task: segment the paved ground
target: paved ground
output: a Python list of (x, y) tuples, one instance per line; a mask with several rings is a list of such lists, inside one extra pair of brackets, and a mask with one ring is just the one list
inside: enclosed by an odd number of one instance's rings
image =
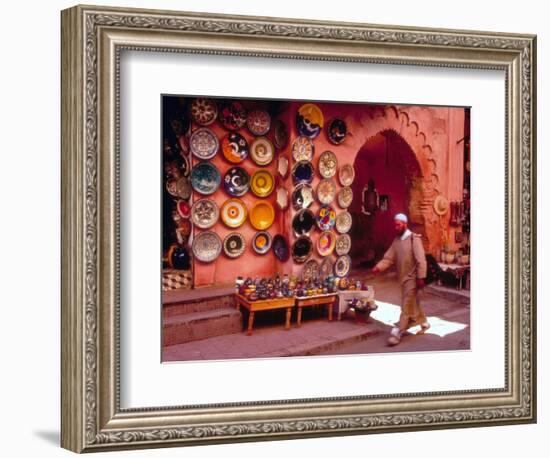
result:
[(322, 315), (322, 311), (306, 310), (301, 328), (296, 327), (294, 319), (290, 330), (283, 330), (284, 317), (275, 315), (257, 320), (253, 334), (249, 337), (244, 333), (226, 335), (163, 348), (163, 361), (204, 360), (286, 356), (362, 354), (371, 353), (421, 351), (466, 350), (470, 349), (470, 317), (469, 296), (467, 292), (457, 292), (448, 288), (429, 287), (421, 293), (421, 300), (431, 326), (430, 330), (424, 335), (415, 335), (416, 329), (411, 329), (411, 333), (403, 337), (401, 343), (395, 347), (389, 347), (386, 342), (391, 326), (399, 317), (400, 290), (394, 274), (389, 274), (369, 281), (375, 288), (376, 301), (379, 307), (372, 315), (368, 324), (359, 324), (350, 318), (330, 322)]

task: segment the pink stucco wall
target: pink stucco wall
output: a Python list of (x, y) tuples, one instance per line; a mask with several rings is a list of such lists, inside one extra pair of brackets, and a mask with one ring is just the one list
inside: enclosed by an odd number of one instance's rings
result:
[[(358, 152), (368, 144), (373, 148), (374, 137), (381, 132), (390, 130), (404, 141), (413, 153), (422, 176), (421, 189), (415, 194), (417, 201), (411, 209), (411, 219), (424, 226), (426, 234), (426, 248), (434, 253), (447, 242), (454, 243), (453, 229), (449, 227), (449, 214), (439, 218), (433, 211), (433, 201), (437, 195), (442, 194), (450, 201), (462, 199), (463, 173), (463, 145), (460, 141), (464, 136), (464, 108), (444, 107), (318, 103), (325, 117), (325, 125), (331, 118), (338, 117), (344, 119), (350, 132), (343, 144), (335, 146), (328, 141), (325, 130), (314, 140), (315, 154), (313, 161), (316, 171), (319, 154), (328, 149), (336, 154), (340, 165), (348, 163), (354, 164)], [(222, 255), (212, 264), (194, 263), (194, 274), (195, 286), (199, 286), (223, 283), (232, 283), (237, 275), (252, 276), (271, 275), (275, 273), (300, 273), (303, 266), (294, 264), (291, 259), (284, 264), (278, 262), (272, 252), (262, 256), (255, 254), (249, 246), (239, 259), (231, 260)], [(275, 205), (275, 193), (268, 198), (276, 208), (276, 222), (268, 231), (273, 235), (280, 233), (286, 237), (290, 247), (295, 239), (292, 233), (291, 224), (295, 212), (291, 206), (285, 211), (278, 210)], [(293, 140), (297, 137), (295, 125), (295, 112), (302, 102), (289, 102), (286, 109), (277, 118), (284, 120), (290, 132), (290, 139), (286, 148), (278, 153), (287, 156), (292, 168), (291, 148)], [(245, 237), (249, 245), (255, 231), (247, 221), (239, 230)], [(223, 174), (231, 166), (219, 154), (212, 160)], [(220, 206), (228, 197), (221, 188), (212, 197)], [(220, 221), (213, 229), (223, 238), (230, 230)], [(293, 187), (290, 175), (285, 181), (277, 177), (277, 183), (285, 186), (291, 195)], [(253, 194), (247, 193), (243, 199), (250, 208), (257, 199)], [(248, 159), (242, 165), (251, 173), (258, 167)], [(227, 131), (215, 124), (213, 128), (221, 140)], [(376, 183), (380, 191), (389, 185), (379, 178)], [(276, 160), (267, 168), (276, 176)], [(311, 236), (314, 246), (319, 235), (319, 231), (314, 231)], [(244, 128), (240, 132), (251, 142), (252, 137)], [(317, 174), (312, 185), (315, 190), (320, 178)], [(352, 207), (356, 207), (360, 194), (356, 193)], [(310, 208), (315, 212), (320, 205), (316, 202)], [(332, 204), (337, 212), (341, 211), (336, 201)], [(336, 178), (338, 191), (341, 186)], [(314, 251), (314, 258), (321, 259)]]

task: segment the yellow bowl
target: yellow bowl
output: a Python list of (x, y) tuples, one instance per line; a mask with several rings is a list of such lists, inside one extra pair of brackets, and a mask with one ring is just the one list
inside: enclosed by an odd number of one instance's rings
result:
[(258, 230), (265, 230), (269, 228), (273, 223), (275, 218), (275, 211), (273, 207), (270, 202), (266, 201), (258, 201), (252, 208), (249, 213), (250, 222), (253, 227)]
[(265, 170), (258, 170), (252, 175), (251, 182), (251, 189), (254, 194), (259, 197), (267, 197), (274, 189), (275, 181), (272, 175), (269, 171)]

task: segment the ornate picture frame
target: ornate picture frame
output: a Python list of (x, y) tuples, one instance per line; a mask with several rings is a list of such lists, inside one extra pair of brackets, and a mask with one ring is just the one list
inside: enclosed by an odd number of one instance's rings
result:
[[(536, 422), (536, 36), (528, 35), (373, 25), (85, 6), (78, 6), (62, 11), (62, 292), (62, 387), (61, 446), (70, 450), (83, 452), (259, 440), (267, 440)], [(245, 56), (253, 58), (278, 58), (498, 70), (505, 71), (506, 190), (505, 253), (505, 388), (451, 392), (439, 392), (222, 404), (126, 409), (120, 407), (119, 292), (119, 127), (120, 55), (124, 50)]]

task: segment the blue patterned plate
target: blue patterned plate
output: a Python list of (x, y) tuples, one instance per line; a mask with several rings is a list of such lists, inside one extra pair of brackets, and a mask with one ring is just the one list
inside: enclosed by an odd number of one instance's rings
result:
[(193, 189), (200, 194), (207, 195), (213, 194), (218, 188), (221, 182), (221, 176), (219, 171), (213, 164), (206, 162), (201, 162), (192, 169), (190, 177)]
[(240, 197), (247, 193), (250, 187), (250, 177), (248, 173), (244, 168), (235, 166), (237, 167), (232, 167), (225, 173), (224, 178), (223, 186), (228, 195), (235, 197)]

